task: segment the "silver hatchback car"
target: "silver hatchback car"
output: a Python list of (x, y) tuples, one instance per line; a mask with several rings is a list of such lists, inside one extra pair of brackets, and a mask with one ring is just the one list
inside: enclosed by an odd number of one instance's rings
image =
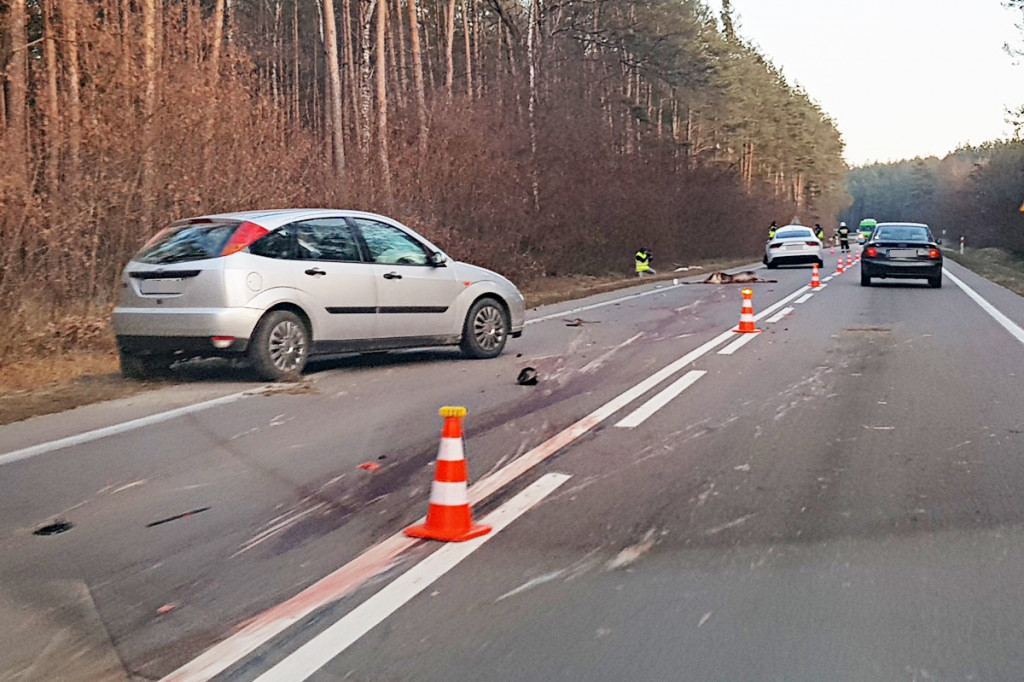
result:
[(259, 375), (268, 380), (295, 379), (311, 356), (441, 345), (458, 345), (468, 357), (489, 358), (500, 355), (509, 336), (520, 337), (525, 321), (524, 298), (512, 282), (494, 272), (450, 259), (441, 250), (406, 226), (381, 215), (348, 210), (290, 209), (219, 214), (179, 220), (158, 233), (132, 258), (121, 274), (119, 303), (112, 318), (124, 377), (144, 378), (165, 373), (175, 360), (212, 356), (247, 357)]

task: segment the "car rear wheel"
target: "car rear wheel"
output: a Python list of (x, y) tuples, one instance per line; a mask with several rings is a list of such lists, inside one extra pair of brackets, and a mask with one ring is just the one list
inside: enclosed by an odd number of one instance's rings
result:
[(255, 371), (264, 379), (270, 381), (295, 380), (299, 379), (308, 359), (310, 340), (308, 331), (302, 320), (291, 311), (277, 310), (269, 313), (262, 318), (256, 327), (249, 345), (249, 358)]
[(500, 355), (506, 343), (510, 330), (509, 316), (502, 304), (492, 298), (483, 298), (474, 303), (468, 313), (464, 324), (460, 348), (468, 357), (480, 359), (492, 358)]
[(939, 275), (932, 277), (928, 279), (929, 286), (933, 288), (941, 288), (942, 284), (942, 277), (940, 273)]
[(862, 269), (860, 277), (860, 285), (866, 287), (871, 285), (871, 277), (866, 274)]

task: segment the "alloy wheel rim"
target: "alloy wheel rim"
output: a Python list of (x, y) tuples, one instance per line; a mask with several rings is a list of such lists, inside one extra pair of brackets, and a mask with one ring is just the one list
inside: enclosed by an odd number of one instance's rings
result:
[(306, 352), (305, 337), (300, 325), (290, 321), (286, 321), (275, 326), (271, 333), (269, 340), (269, 353), (272, 362), (277, 369), (283, 372), (293, 371), (300, 366)]
[(503, 339), (504, 335), (504, 321), (501, 313), (495, 306), (488, 306), (481, 309), (477, 314), (474, 320), (474, 335), (480, 346), (486, 350), (491, 351), (497, 348)]

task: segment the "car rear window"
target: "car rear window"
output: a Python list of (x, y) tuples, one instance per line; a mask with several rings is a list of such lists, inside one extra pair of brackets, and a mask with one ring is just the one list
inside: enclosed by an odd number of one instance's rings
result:
[(776, 238), (782, 239), (791, 238), (795, 238), (804, 239), (809, 237), (813, 237), (812, 231), (808, 229), (803, 229), (799, 230), (781, 230), (776, 233)]
[(930, 235), (927, 229), (921, 227), (902, 226), (898, 227), (881, 227), (877, 229), (877, 239), (883, 240), (902, 241), (930, 241)]
[(162, 264), (177, 263), (218, 257), (234, 231), (242, 222), (235, 220), (207, 220), (173, 224), (160, 233), (137, 253), (133, 260), (151, 264)]

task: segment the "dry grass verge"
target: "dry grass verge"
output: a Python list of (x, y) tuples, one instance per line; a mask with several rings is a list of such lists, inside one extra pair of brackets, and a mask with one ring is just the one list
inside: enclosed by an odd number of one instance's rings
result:
[[(115, 342), (109, 326), (110, 310), (100, 310), (84, 314), (64, 315), (56, 322), (31, 319), (24, 315), (15, 320), (8, 320), (6, 327), (20, 332), (9, 337), (24, 339), (20, 344), (9, 343), (0, 350), (0, 426), (35, 416), (53, 413), (96, 402), (129, 396), (169, 382), (141, 382), (124, 380), (120, 376)], [(638, 285), (637, 279), (619, 274), (609, 274), (604, 276), (568, 276), (539, 280), (524, 288), (527, 306), (531, 308)], [(750, 261), (709, 261), (687, 271), (662, 273), (644, 281), (665, 280), (735, 267)]]

